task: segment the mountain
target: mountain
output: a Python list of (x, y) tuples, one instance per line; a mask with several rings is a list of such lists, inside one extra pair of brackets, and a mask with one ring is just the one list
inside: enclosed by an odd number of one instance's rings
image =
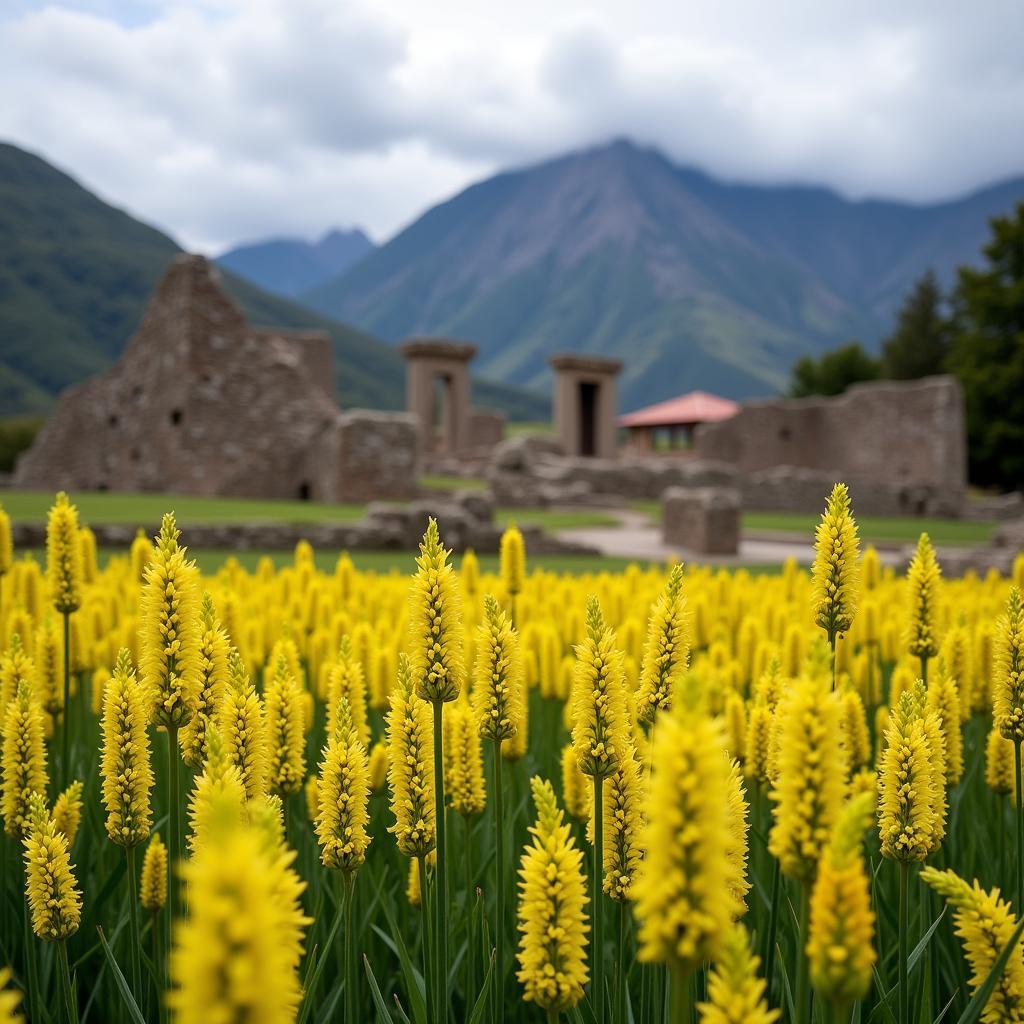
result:
[(218, 264), (270, 292), (291, 298), (344, 272), (376, 247), (359, 227), (348, 231), (332, 230), (316, 243), (290, 238), (273, 239), (234, 247), (216, 259)]
[[(147, 299), (179, 247), (172, 239), (104, 202), (44, 160), (12, 145), (0, 143), (0, 354), (0, 414), (47, 412), (58, 391), (100, 371), (115, 361), (139, 323)], [(333, 342), (339, 397), (343, 407), (404, 408), (404, 366), (399, 352), (379, 339), (283, 298), (268, 293), (225, 270), (224, 283), (251, 323), (327, 330)], [(474, 401), (506, 410), (513, 419), (537, 419), (547, 414), (548, 402), (522, 390), (474, 380)]]
[(894, 311), (912, 281), (931, 266), (948, 282), (957, 264), (974, 260), (988, 234), (987, 218), (1010, 208), (1024, 193), (1024, 177), (952, 202), (927, 205), (848, 199), (822, 188), (732, 185), (673, 163), (657, 151), (622, 140), (484, 180), (431, 210), (339, 277), (302, 293), (303, 302), (392, 341), (417, 332), (444, 333), (477, 341), (482, 373), (537, 390), (548, 384), (547, 356), (557, 350), (578, 349), (625, 358), (619, 404), (628, 409), (698, 388), (737, 398), (773, 393), (785, 386), (794, 360), (856, 337), (874, 346), (890, 327)]

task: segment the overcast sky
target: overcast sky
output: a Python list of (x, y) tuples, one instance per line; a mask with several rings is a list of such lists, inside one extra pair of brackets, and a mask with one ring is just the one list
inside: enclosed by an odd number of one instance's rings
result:
[(0, 16), (0, 137), (37, 150), (107, 199), (173, 234), (182, 244), (212, 253), (238, 241), (278, 234), (317, 235), (330, 226), (363, 225), (377, 241), (386, 238), (432, 204), (491, 172), (624, 134), (722, 177), (759, 182), (798, 181), (828, 184), (846, 193), (924, 200), (950, 196), (1024, 171), (1024, 4), (1018, 0), (716, 0), (379, 0), (373, 3), (314, 0), (1, 0)]

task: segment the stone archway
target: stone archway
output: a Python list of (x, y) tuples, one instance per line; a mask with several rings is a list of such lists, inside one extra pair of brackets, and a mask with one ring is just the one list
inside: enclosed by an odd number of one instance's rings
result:
[(567, 454), (588, 457), (612, 458), (616, 450), (616, 423), (617, 407), (615, 379), (622, 366), (622, 361), (576, 353), (563, 353), (550, 357), (550, 363), (555, 372), (554, 403), (555, 432)]
[(412, 338), (402, 344), (401, 351), (406, 361), (406, 407), (417, 419), (421, 453), (453, 455), (472, 447), (469, 436), (470, 384), (468, 365), (476, 353), (476, 345), (442, 338)]

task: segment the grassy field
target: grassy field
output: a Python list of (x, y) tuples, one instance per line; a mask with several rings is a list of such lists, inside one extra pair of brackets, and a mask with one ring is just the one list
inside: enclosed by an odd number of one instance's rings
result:
[[(212, 498), (104, 492), (100, 493), (77, 493), (72, 496), (83, 522), (111, 524), (138, 523), (156, 530), (163, 512), (173, 510), (182, 525), (195, 524), (261, 522), (309, 523), (357, 521), (363, 516), (365, 506), (353, 504), (332, 505), (292, 501), (272, 501), (236, 498)], [(515, 521), (520, 525), (535, 525), (551, 530), (615, 525), (615, 518), (603, 512), (591, 510), (499, 509), (495, 518), (500, 526)], [(42, 522), (54, 496), (48, 492), (0, 491), (0, 504), (15, 522)], [(459, 478), (433, 477), (430, 481), (453, 481)]]
[[(915, 542), (922, 532), (927, 532), (934, 544), (955, 546), (985, 543), (991, 536), (996, 524), (961, 520), (914, 517), (863, 517), (857, 516), (861, 538), (870, 543)], [(742, 516), (742, 528), (748, 531), (775, 531), (799, 534), (811, 540), (820, 517), (814, 515), (772, 512), (745, 512)], [(632, 502), (632, 507), (647, 514), (655, 521), (661, 520), (661, 502), (654, 500)]]

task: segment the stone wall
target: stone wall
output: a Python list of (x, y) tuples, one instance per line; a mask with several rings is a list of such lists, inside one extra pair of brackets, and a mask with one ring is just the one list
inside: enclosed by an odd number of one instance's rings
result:
[(115, 367), (65, 392), (31, 448), (18, 460), (13, 486), (40, 489), (154, 491), (169, 493), (333, 500), (410, 497), (415, 492), (417, 448), (405, 416), (341, 413), (334, 401), (330, 343), (326, 334), (252, 327), (220, 286), (218, 270), (201, 256), (177, 256), (152, 297), (140, 327)]
[[(967, 473), (965, 418), (962, 391), (954, 377), (942, 376), (907, 382), (878, 382), (855, 385), (839, 397), (749, 402), (729, 420), (700, 426), (696, 433), (696, 457), (733, 464), (746, 479), (744, 507), (761, 507), (761, 501), (783, 501), (783, 493), (771, 497), (772, 479), (762, 480), (763, 498), (758, 499), (755, 474), (783, 467), (814, 471), (833, 480), (845, 480), (854, 491), (873, 492), (889, 512), (907, 514), (958, 514), (966, 497)], [(786, 508), (805, 507), (802, 500), (793, 499)], [(855, 499), (855, 506), (863, 512), (863, 505)]]

